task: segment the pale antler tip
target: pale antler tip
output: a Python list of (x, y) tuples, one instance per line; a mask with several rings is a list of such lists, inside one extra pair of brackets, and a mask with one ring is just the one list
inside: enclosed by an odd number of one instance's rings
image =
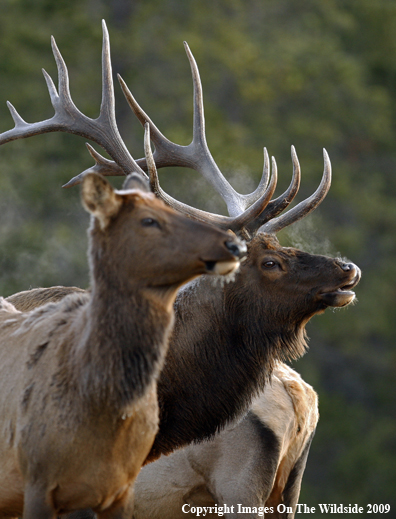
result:
[(6, 103), (12, 117), (14, 121), (16, 127), (21, 125), (25, 125), (26, 123), (22, 117), (19, 114), (11, 102), (7, 101)]
[(265, 162), (268, 162), (269, 160), (269, 155), (266, 147), (263, 148), (264, 158)]
[(149, 122), (146, 121), (144, 124), (144, 145), (146, 157), (146, 161), (147, 159), (147, 154), (151, 153), (150, 136), (150, 126)]
[[(97, 156), (98, 155), (96, 151), (91, 144), (86, 142), (87, 143), (85, 143), (89, 153), (94, 160), (98, 163)], [(66, 184), (65, 186), (61, 186), (64, 187), (68, 187)]]
[(150, 139), (150, 125), (148, 121), (147, 120), (144, 124), (145, 139)]
[(16, 110), (12, 103), (10, 101), (6, 101), (6, 104), (12, 116), (16, 113)]
[(104, 19), (102, 19), (102, 28), (104, 35), (108, 35), (108, 31), (106, 23)]
[(66, 184), (62, 185), (62, 188), (69, 188), (79, 184), (82, 182), (83, 175), (82, 173), (74, 177), (69, 181)]
[(331, 175), (331, 163), (330, 158), (325, 148), (323, 148), (323, 155), (325, 166), (325, 170), (328, 170), (328, 174)]
[(130, 97), (133, 97), (128, 88), (125, 82), (122, 77), (118, 72), (117, 74), (117, 78), (125, 96), (127, 96), (127, 92)]
[(188, 44), (185, 40), (183, 43), (183, 44), (188, 57), (192, 56), (192, 53)]
[(293, 170), (295, 167), (298, 171), (300, 168), (300, 166), (297, 154), (295, 149), (293, 145), (292, 148), (291, 153), (293, 165)]
[(52, 34), (51, 37), (51, 46), (53, 50), (54, 51), (58, 49), (55, 38)]

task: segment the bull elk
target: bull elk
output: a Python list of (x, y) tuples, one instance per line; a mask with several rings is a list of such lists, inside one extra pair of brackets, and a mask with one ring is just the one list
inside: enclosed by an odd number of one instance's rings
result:
[[(129, 175), (121, 191), (114, 190), (105, 178), (94, 172), (85, 176), (82, 188), (82, 204), (92, 216), (89, 238), (89, 257), (91, 277), (91, 293), (74, 293), (57, 303), (50, 303), (31, 312), (22, 313), (4, 299), (0, 298), (0, 517), (13, 517), (22, 515), (24, 519), (51, 519), (55, 514), (91, 507), (103, 518), (130, 518), (132, 511), (133, 483), (151, 447), (158, 428), (158, 412), (156, 382), (164, 360), (173, 319), (173, 304), (178, 288), (184, 283), (204, 273), (228, 274), (236, 269), (245, 246), (229, 233), (178, 214), (149, 192), (142, 191), (144, 181), (136, 174)], [(146, 150), (150, 148), (146, 129)]]
[[(165, 363), (158, 380), (158, 398), (160, 410), (159, 431), (146, 461), (152, 461), (192, 442), (211, 437), (228, 423), (247, 411), (254, 395), (265, 386), (277, 361), (301, 356), (306, 350), (305, 326), (309, 319), (329, 307), (343, 307), (355, 299), (353, 289), (360, 279), (360, 269), (351, 263), (281, 246), (275, 236), (278, 231), (298, 220), (316, 208), (327, 194), (331, 180), (331, 168), (328, 156), (324, 151), (324, 171), (321, 183), (313, 195), (281, 215), (295, 197), (300, 183), (300, 167), (295, 152), (292, 148), (293, 175), (290, 187), (280, 196), (272, 201), (277, 176), (276, 164), (273, 158), (271, 179), (268, 154), (264, 153), (264, 172), (258, 188), (250, 195), (239, 195), (228, 183), (215, 163), (206, 144), (202, 90), (196, 63), (186, 45), (194, 81), (194, 119), (193, 142), (188, 146), (180, 146), (167, 140), (137, 103), (121, 78), (120, 83), (130, 106), (143, 124), (148, 124), (155, 147), (154, 157), (157, 167), (170, 165), (187, 166), (197, 170), (209, 179), (226, 202), (230, 216), (213, 215), (182, 204), (165, 193), (160, 187), (155, 168), (149, 168), (150, 182), (154, 191), (170, 205), (193, 218), (210, 222), (224, 229), (229, 229), (248, 240), (248, 259), (241, 265), (233, 283), (215, 285), (209, 277), (203, 276), (180, 291), (175, 303), (175, 325)], [(72, 104), (69, 94), (67, 68), (54, 42), (53, 47), (59, 75), (59, 94), (50, 79), (45, 73), (56, 115), (50, 120), (32, 124), (26, 124), (11, 105), (15, 128), (0, 135), (0, 144), (15, 139), (49, 131), (68, 131), (88, 137), (105, 149), (114, 161), (106, 160), (91, 148), (89, 149), (97, 164), (91, 169), (106, 175), (128, 174), (131, 170), (142, 172), (150, 167), (146, 159), (132, 161), (117, 131), (113, 115), (108, 118), (108, 132), (98, 132), (95, 128), (96, 120), (89, 119), (90, 131), (80, 128), (79, 121), (85, 118)], [(38, 289), (7, 298), (21, 308), (39, 306), (43, 298), (51, 298), (51, 289)], [(111, 71), (107, 33), (104, 27), (104, 69)], [(112, 93), (111, 74), (107, 73), (103, 81), (104, 91), (110, 84)], [(88, 172), (84, 172), (67, 184), (77, 184)], [(99, 118), (104, 120), (107, 113), (104, 109)], [(59, 298), (59, 286), (55, 295)]]
[[(134, 519), (182, 519), (194, 507), (207, 507), (203, 514), (208, 519), (220, 517), (216, 512), (215, 504), (223, 507), (224, 518), (231, 519), (242, 517), (258, 517), (255, 511), (262, 511), (266, 508), (265, 518), (279, 517), (285, 500), (293, 510), (298, 501), (302, 478), (310, 446), (318, 420), (318, 404), (316, 392), (294, 370), (282, 363), (278, 363), (273, 370), (271, 381), (253, 401), (249, 411), (243, 418), (231, 423), (212, 439), (187, 446), (142, 468), (136, 481)], [(241, 505), (252, 512), (241, 513)]]

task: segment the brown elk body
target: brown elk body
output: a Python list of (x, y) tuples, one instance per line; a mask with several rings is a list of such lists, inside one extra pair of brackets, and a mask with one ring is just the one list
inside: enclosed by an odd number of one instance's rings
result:
[[(310, 446), (318, 420), (318, 402), (316, 392), (293, 370), (281, 362), (275, 366), (270, 382), (253, 401), (249, 411), (243, 418), (231, 423), (211, 440), (189, 445), (142, 468), (136, 481), (134, 519), (181, 519), (194, 507), (206, 507), (202, 513), (206, 518), (212, 519), (222, 516), (227, 519), (256, 518), (259, 511), (264, 512), (266, 518), (295, 516), (293, 514), (279, 513), (285, 500), (294, 511), (298, 500), (302, 478)], [(241, 513), (241, 505), (250, 512)], [(220, 507), (221, 515), (216, 512), (216, 504)]]
[(172, 211), (152, 195), (131, 188), (116, 192), (103, 177), (91, 173), (83, 182), (83, 205), (94, 216), (90, 231), (91, 294), (72, 294), (57, 303), (50, 303), (30, 312), (21, 313), (3, 299), (0, 306), (0, 453), (0, 517), (52, 518), (57, 513), (91, 507), (102, 517), (130, 518), (132, 502), (132, 484), (151, 447), (158, 425), (156, 382), (167, 349), (167, 340), (173, 320), (173, 303), (179, 285), (203, 273), (218, 270), (227, 273), (237, 267), (238, 242), (225, 232), (188, 219)]

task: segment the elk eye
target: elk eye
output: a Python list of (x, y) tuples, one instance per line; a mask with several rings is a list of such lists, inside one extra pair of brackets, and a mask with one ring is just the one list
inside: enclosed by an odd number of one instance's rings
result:
[(160, 228), (160, 225), (158, 221), (152, 218), (148, 217), (147, 218), (143, 218), (141, 221), (142, 226), (147, 227), (156, 227)]
[(262, 266), (266, 269), (271, 269), (275, 267), (277, 262), (270, 260), (262, 262)]

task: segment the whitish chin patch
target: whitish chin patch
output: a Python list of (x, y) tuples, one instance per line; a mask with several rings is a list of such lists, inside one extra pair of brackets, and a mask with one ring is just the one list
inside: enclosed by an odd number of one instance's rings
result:
[(238, 269), (239, 267), (239, 261), (225, 261), (221, 262), (217, 262), (214, 267), (212, 272), (216, 275), (228, 275), (232, 273)]

